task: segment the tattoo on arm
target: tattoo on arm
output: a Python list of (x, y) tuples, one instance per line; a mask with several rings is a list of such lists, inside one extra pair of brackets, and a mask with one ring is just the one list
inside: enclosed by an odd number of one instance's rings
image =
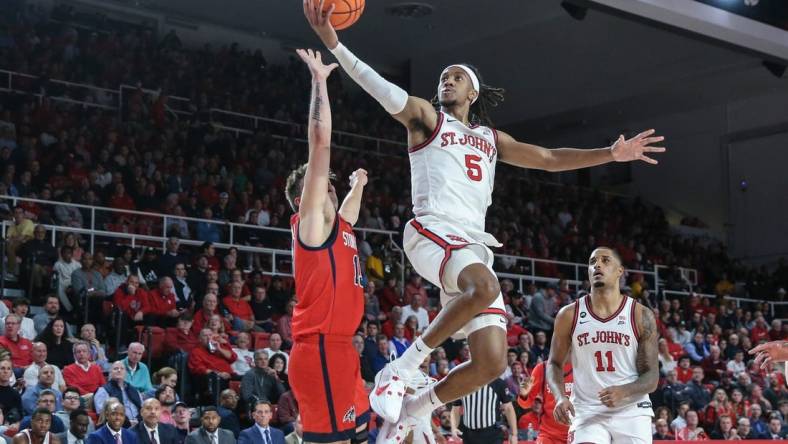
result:
[(637, 380), (625, 386), (630, 396), (634, 396), (648, 394), (654, 391), (657, 387), (659, 375), (658, 368), (658, 336), (656, 330), (656, 323), (654, 315), (650, 309), (643, 307), (640, 328), (637, 354), (636, 359), (636, 367), (639, 375)]
[(312, 108), (312, 113), (311, 117), (314, 121), (321, 122), (320, 109), (322, 102), (320, 87), (320, 83), (315, 81), (314, 86), (314, 96)]

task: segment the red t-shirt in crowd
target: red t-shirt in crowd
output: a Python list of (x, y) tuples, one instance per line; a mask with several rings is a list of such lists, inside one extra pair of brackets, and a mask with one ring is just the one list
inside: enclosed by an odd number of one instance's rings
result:
[(8, 350), (11, 356), (12, 364), (14, 368), (23, 368), (28, 366), (33, 362), (31, 353), (32, 351), (32, 342), (18, 334), (17, 341), (14, 341), (4, 336), (0, 336), (0, 346)]
[(161, 316), (165, 316), (170, 310), (177, 309), (176, 302), (176, 295), (172, 293), (163, 296), (157, 287), (156, 289), (151, 290), (143, 300), (142, 310), (144, 314), (151, 314)]
[(230, 374), (234, 374), (231, 364), (237, 359), (237, 355), (230, 347), (220, 346), (230, 351), (231, 355), (229, 359), (225, 359), (219, 352), (212, 353), (201, 345), (194, 348), (189, 355), (188, 363), (188, 367), (191, 373), (197, 375), (206, 375), (210, 371), (221, 372), (225, 372)]
[(236, 300), (231, 296), (227, 296), (222, 299), (222, 302), (229, 312), (234, 316), (244, 320), (254, 320), (254, 314), (249, 303), (241, 299)]

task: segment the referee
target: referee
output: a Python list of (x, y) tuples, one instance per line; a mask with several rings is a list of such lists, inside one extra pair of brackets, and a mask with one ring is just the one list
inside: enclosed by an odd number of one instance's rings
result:
[[(499, 444), (503, 442), (503, 435), (502, 430), (498, 425), (502, 409), (507, 421), (509, 432), (509, 443), (518, 443), (517, 422), (515, 412), (512, 403), (513, 398), (504, 381), (497, 379), (473, 393), (469, 394), (453, 403), (451, 413), (451, 421), (452, 435), (456, 438), (461, 435), (463, 444)], [(462, 406), (462, 422), (458, 424)]]

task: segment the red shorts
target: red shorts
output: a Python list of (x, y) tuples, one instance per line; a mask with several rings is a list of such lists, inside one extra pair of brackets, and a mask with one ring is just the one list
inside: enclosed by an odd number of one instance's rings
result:
[(303, 429), (303, 438), (305, 442), (321, 443), (348, 440), (355, 437), (357, 427), (370, 421), (368, 394), (360, 373), (360, 356), (352, 345), (350, 337), (335, 337), (323, 335), (311, 335), (304, 338), (297, 338), (291, 352), (288, 368), (290, 384), (298, 403)]

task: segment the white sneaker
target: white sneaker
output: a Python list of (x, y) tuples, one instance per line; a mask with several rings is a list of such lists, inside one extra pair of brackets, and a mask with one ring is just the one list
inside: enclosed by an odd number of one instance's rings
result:
[(408, 393), (408, 389), (416, 390), (429, 384), (431, 379), (418, 370), (411, 372), (406, 371), (396, 368), (393, 362), (389, 362), (375, 377), (375, 384), (369, 396), (370, 404), (372, 409), (387, 422), (391, 423), (395, 423), (399, 420), (404, 400), (404, 396)]
[[(401, 417), (398, 421), (394, 422), (385, 421), (382, 426), (377, 436), (376, 444), (402, 444), (410, 432), (416, 430), (423, 421), (416, 417), (409, 415), (403, 408)], [(414, 444), (416, 441), (416, 437), (414, 434)], [(428, 435), (431, 436), (431, 429)], [(429, 429), (429, 424), (426, 425)]]
[(413, 429), (413, 444), (436, 444), (435, 436), (434, 435), (431, 424), (431, 415), (423, 417)]

